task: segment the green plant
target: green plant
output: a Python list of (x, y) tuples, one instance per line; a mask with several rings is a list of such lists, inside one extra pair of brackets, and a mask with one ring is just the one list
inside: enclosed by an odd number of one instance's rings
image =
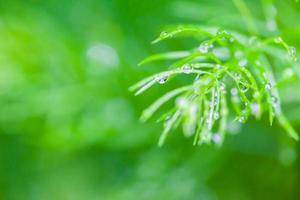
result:
[[(192, 36), (201, 40), (200, 46), (191, 50), (164, 53), (151, 56), (142, 61), (140, 65), (155, 61), (168, 60), (178, 60), (170, 65), (169, 69), (144, 79), (130, 88), (131, 91), (135, 91), (135, 95), (139, 95), (157, 83), (164, 84), (176, 75), (185, 74), (195, 77), (192, 83), (168, 92), (156, 101), (144, 111), (141, 117), (142, 121), (149, 119), (161, 106), (172, 98), (177, 97), (173, 108), (160, 117), (160, 121), (164, 121), (164, 129), (159, 141), (159, 147), (163, 144), (169, 132), (181, 123), (185, 137), (194, 137), (194, 145), (213, 142), (219, 145), (223, 143), (230, 117), (241, 123), (245, 123), (251, 115), (258, 119), (267, 111), (271, 126), (275, 117), (291, 138), (298, 140), (298, 136), (282, 112), (278, 88), (290, 80), (297, 77), (292, 65), (297, 61), (296, 49), (288, 44), (280, 37), (273, 37), (261, 38), (257, 36), (251, 37), (235, 32), (211, 27), (203, 27), (191, 25), (181, 25), (171, 27), (161, 33), (159, 37), (152, 42), (154, 43), (181, 36)], [(241, 0), (233, 0), (241, 12), (246, 12), (245, 18), (251, 35), (257, 35), (251, 15)], [(281, 68), (276, 69), (277, 75), (273, 71), (277, 63), (281, 63)], [(235, 113), (230, 115), (231, 111)]]

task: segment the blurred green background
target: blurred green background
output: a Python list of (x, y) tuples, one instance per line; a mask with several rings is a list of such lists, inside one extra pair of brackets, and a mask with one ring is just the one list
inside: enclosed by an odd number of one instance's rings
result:
[[(276, 124), (270, 128), (266, 119), (251, 122), (242, 127), (236, 124), (232, 124), (224, 146), (220, 149), (213, 146), (194, 147), (191, 140), (185, 139), (179, 130), (172, 133), (162, 149), (156, 146), (162, 127), (153, 120), (145, 124), (140, 123), (138, 118), (144, 108), (176, 83), (167, 84), (162, 87), (157, 86), (140, 97), (135, 97), (128, 91), (128, 87), (145, 76), (163, 69), (164, 65), (150, 65), (138, 68), (137, 63), (146, 56), (163, 51), (185, 49), (196, 45), (191, 39), (183, 39), (170, 41), (157, 45), (149, 44), (164, 26), (177, 23), (202, 24), (232, 29), (246, 33), (248, 32), (242, 17), (231, 1), (219, 0), (68, 0), (10, 0), (0, 2), (0, 200), (42, 200), (155, 199), (199, 199), (203, 200), (230, 199), (300, 199), (300, 179), (299, 144), (288, 138), (283, 130)], [(292, 0), (278, 1), (262, 0), (248, 0), (246, 2), (252, 12), (261, 35), (266, 36), (279, 34), (287, 41), (300, 49), (300, 4)], [(296, 130), (300, 133), (300, 81), (295, 81), (280, 90), (282, 97), (284, 110)], [(268, 9), (272, 2), (277, 9), (276, 22), (264, 15), (273, 11)]]

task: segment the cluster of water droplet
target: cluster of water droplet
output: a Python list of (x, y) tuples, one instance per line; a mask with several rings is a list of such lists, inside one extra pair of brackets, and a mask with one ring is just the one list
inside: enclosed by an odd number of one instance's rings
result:
[(265, 88), (269, 94), (271, 96), (269, 97), (271, 102), (270, 102), (273, 107), (276, 110), (274, 111), (278, 111), (279, 105), (279, 101), (278, 97), (275, 97), (277, 96), (272, 93), (274, 93), (273, 89), (274, 87), (269, 81), (267, 84), (266, 82)]
[[(270, 77), (270, 73), (265, 73), (262, 71), (263, 76), (259, 78), (265, 82), (261, 85), (257, 84), (251, 67), (256, 64), (258, 74), (260, 69), (267, 69), (264, 65), (266, 64), (265, 59), (258, 54), (252, 53), (251, 49), (248, 51), (247, 47), (260, 48), (261, 42), (257, 37), (252, 37), (247, 40), (239, 41), (230, 33), (223, 29), (219, 29), (213, 38), (203, 41), (195, 52), (200, 58), (183, 60), (184, 64), (175, 69), (175, 73), (171, 70), (167, 73), (161, 73), (152, 79), (151, 83), (165, 84), (172, 75), (178, 73), (189, 74), (197, 74), (192, 85), (192, 89), (184, 94), (176, 98), (176, 108), (181, 116), (183, 131), (185, 136), (189, 137), (195, 134), (199, 119), (205, 128), (200, 135), (201, 141), (212, 142), (216, 144), (222, 143), (224, 135), (221, 131), (215, 132), (215, 128), (223, 122), (224, 117), (223, 102), (223, 98), (227, 101), (226, 87), (223, 81), (232, 80), (231, 83), (234, 84), (229, 91), (228, 97), (231, 98), (231, 102), (237, 114), (236, 115), (235, 123), (239, 124), (247, 121), (251, 114), (257, 118), (261, 116), (265, 104), (271, 105), (270, 112), (276, 115), (280, 102), (276, 88), (276, 83)], [(286, 48), (289, 56), (292, 61), (297, 61), (297, 52), (295, 47), (289, 46), (285, 43), (281, 37), (271, 38), (271, 43), (280, 44)], [(172, 37), (184, 29), (178, 28), (172, 32), (161, 32), (157, 41), (165, 38)], [(224, 48), (228, 50), (228, 56), (224, 58), (215, 53), (218, 48)], [(290, 67), (283, 72), (284, 77), (289, 78), (294, 77), (294, 72)], [(172, 115), (165, 118), (165, 126), (170, 125), (173, 120)], [(203, 97), (200, 107), (197, 101), (199, 96)], [(202, 105), (206, 106), (201, 112)], [(254, 63), (252, 59), (258, 59)], [(239, 34), (235, 36), (239, 39)], [(202, 70), (207, 73), (201, 73)]]
[(248, 111), (245, 107), (244, 111), (243, 109), (240, 115), (237, 119), (240, 123), (245, 123), (247, 119), (248, 115)]
[(273, 39), (275, 40), (273, 41), (277, 44), (279, 44), (283, 45), (283, 46), (288, 48), (288, 50), (287, 48), (288, 54), (291, 60), (295, 62), (298, 61), (297, 52), (296, 48), (292, 46), (289, 46), (287, 47), (287, 45), (283, 40), (281, 37), (277, 37)]
[(234, 38), (231, 34), (224, 29), (220, 29), (216, 32), (216, 36), (221, 39), (225, 41), (227, 41), (231, 43), (234, 42), (235, 39)]

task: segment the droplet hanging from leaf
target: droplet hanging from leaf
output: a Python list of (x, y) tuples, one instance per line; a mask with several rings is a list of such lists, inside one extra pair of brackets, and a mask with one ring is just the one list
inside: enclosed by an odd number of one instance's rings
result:
[(165, 84), (166, 83), (168, 79), (168, 75), (162, 75), (158, 77), (157, 78), (157, 82), (160, 84)]
[(183, 65), (182, 69), (185, 74), (190, 74), (192, 72), (193, 68), (190, 66), (192, 65), (186, 64), (184, 65)]
[(297, 55), (297, 51), (295, 47), (289, 47), (288, 52), (289, 55), (291, 60), (293, 61), (297, 61), (298, 60)]

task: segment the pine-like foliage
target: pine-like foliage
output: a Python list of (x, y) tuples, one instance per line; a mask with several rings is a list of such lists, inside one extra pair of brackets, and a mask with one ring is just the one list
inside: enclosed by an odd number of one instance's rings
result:
[[(293, 65), (297, 60), (296, 49), (288, 45), (281, 37), (269, 38), (248, 37), (244, 35), (222, 29), (189, 25), (181, 25), (164, 30), (152, 43), (157, 43), (167, 39), (175, 38), (181, 36), (190, 36), (203, 39), (196, 48), (186, 51), (169, 52), (151, 56), (142, 61), (141, 65), (151, 62), (165, 60), (176, 60), (167, 70), (144, 79), (133, 86), (129, 90), (135, 91), (135, 95), (139, 95), (156, 84), (165, 84), (177, 75), (193, 76), (193, 81), (189, 84), (173, 90), (162, 96), (143, 112), (141, 119), (144, 121), (148, 119), (165, 103), (175, 97), (175, 106), (161, 117), (164, 122), (164, 129), (159, 141), (159, 146), (163, 144), (169, 132), (181, 124), (185, 137), (194, 137), (194, 144), (213, 143), (219, 145), (223, 143), (229, 121), (235, 120), (244, 124), (252, 115), (259, 120), (263, 113), (268, 113), (270, 125), (275, 117), (291, 138), (298, 140), (298, 136), (282, 112), (278, 88), (287, 81), (295, 77)], [(281, 76), (274, 77), (273, 66), (275, 62), (283, 63)]]

